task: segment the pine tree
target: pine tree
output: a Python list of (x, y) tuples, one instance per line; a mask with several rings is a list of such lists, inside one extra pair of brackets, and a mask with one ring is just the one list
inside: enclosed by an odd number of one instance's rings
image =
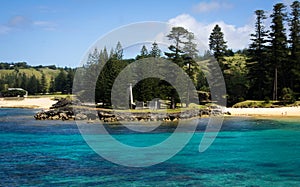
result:
[(62, 69), (61, 69), (59, 74), (58, 75), (55, 79), (55, 90), (63, 93), (66, 93), (67, 89), (66, 91), (66, 81), (67, 79), (65, 71)]
[(194, 33), (190, 32), (187, 35), (187, 40), (184, 45), (183, 50), (186, 55), (193, 59), (195, 59), (198, 55), (197, 44), (195, 42), (195, 38)]
[(149, 54), (147, 49), (145, 45), (143, 45), (140, 52), (140, 55), (137, 55), (136, 60), (139, 60), (140, 59), (149, 57)]
[(140, 53), (141, 53), (141, 56), (145, 56), (144, 57), (148, 55), (148, 51), (145, 45), (143, 45)]
[(193, 77), (196, 72), (198, 66), (195, 60), (198, 56), (197, 43), (196, 45), (195, 40), (194, 33), (190, 32), (188, 32), (187, 36), (187, 40), (184, 44), (183, 50), (184, 54), (182, 55), (184, 62), (184, 64), (187, 68), (187, 73), (194, 81)]
[(155, 58), (159, 58), (161, 55), (161, 50), (159, 48), (157, 43), (155, 41), (152, 45), (150, 53), (150, 56)]
[(28, 84), (28, 79), (25, 73), (22, 73), (21, 78), (21, 83), (20, 87), (26, 90), (27, 90)]
[(109, 59), (114, 58), (115, 54), (115, 52), (113, 48), (111, 48), (109, 56)]
[(70, 68), (67, 72), (66, 83), (66, 87), (65, 85), (66, 91), (69, 95), (70, 94), (72, 93), (73, 82), (74, 76), (74, 71), (71, 69)]
[(103, 59), (106, 63), (109, 58), (108, 53), (106, 47), (104, 47), (103, 52)]
[(227, 46), (226, 43), (227, 43), (224, 39), (224, 35), (222, 31), (221, 32), (221, 28), (219, 25), (215, 25), (215, 26), (212, 31), (209, 38), (209, 48), (212, 52), (213, 51), (214, 56), (218, 62), (222, 70), (228, 69), (227, 68), (224, 64), (224, 57), (227, 50)]
[(41, 93), (45, 94), (47, 91), (47, 86), (46, 77), (44, 73), (42, 71), (41, 84)]
[[(183, 51), (185, 43), (187, 42), (189, 31), (182, 27), (173, 27), (167, 37), (173, 44), (167, 48), (171, 51), (169, 52), (165, 52), (165, 54), (168, 58), (170, 60), (174, 63), (181, 67), (183, 67), (185, 62), (184, 61), (184, 51)], [(170, 102), (171, 100), (170, 108), (173, 109), (176, 107), (176, 103), (180, 100), (176, 91), (173, 87), (166, 83), (165, 87), (166, 87), (168, 91), (168, 95), (170, 96)], [(177, 76), (176, 73), (172, 72), (171, 71), (170, 75), (172, 79), (177, 80)]]
[(107, 62), (100, 73), (97, 79), (95, 86), (95, 101), (99, 103), (101, 102), (105, 105), (111, 106), (111, 90), (115, 80), (119, 74), (124, 68), (127, 64), (124, 60), (119, 60), (115, 58), (110, 58)]
[(122, 60), (123, 56), (123, 49), (121, 44), (120, 41), (119, 41), (116, 46), (115, 53), (115, 55), (118, 60)]
[(265, 12), (262, 10), (257, 10), (255, 11), (256, 17), (255, 30), (255, 34), (251, 34), (252, 39), (251, 37), (252, 42), (250, 45), (249, 51), (249, 55), (250, 59), (249, 59), (247, 64), (248, 72), (248, 78), (250, 82), (250, 86), (249, 91), (250, 95), (248, 96), (252, 99), (263, 99), (267, 96), (267, 92), (271, 89), (267, 89), (270, 85), (268, 81), (267, 72), (267, 60), (266, 62), (267, 56), (267, 41), (268, 31), (265, 30), (264, 21), (266, 19)]
[(291, 14), (291, 18), (289, 23), (290, 27), (290, 41), (289, 39), (290, 45), (290, 49), (291, 53), (290, 58), (290, 63), (292, 63), (292, 74), (294, 78), (295, 79), (290, 79), (292, 80), (291, 85), (292, 88), (295, 92), (300, 93), (300, 2), (298, 1), (294, 1), (291, 6), (291, 10), (292, 10)]
[(290, 80), (290, 75), (291, 75), (290, 71), (289, 64), (286, 63), (287, 55), (288, 57), (287, 38), (285, 32), (284, 22), (286, 19), (287, 15), (285, 12), (285, 6), (283, 3), (279, 3), (274, 5), (273, 10), (273, 14), (271, 15), (272, 21), (270, 36), (271, 47), (271, 58), (270, 58), (272, 63), (270, 68), (271, 72), (273, 71), (274, 82), (273, 93), (273, 100), (277, 100), (278, 98), (278, 90), (281, 90), (288, 85), (288, 81)]
[(183, 49), (188, 37), (189, 32), (184, 28), (182, 27), (173, 27), (169, 34), (167, 36), (168, 39), (173, 42), (173, 45), (171, 45), (167, 48), (172, 52), (165, 52), (165, 55), (176, 64), (182, 67), (184, 64), (182, 56), (184, 53)]
[(97, 48), (95, 48), (92, 54), (91, 52), (88, 56), (88, 59), (86, 65), (89, 66), (94, 65), (92, 64), (97, 64), (99, 62), (100, 54)]
[(54, 93), (55, 91), (55, 81), (53, 77), (51, 77), (50, 82), (49, 91), (50, 93)]
[(41, 88), (39, 80), (37, 79), (35, 75), (31, 76), (31, 77), (28, 82), (28, 93), (32, 95), (35, 94), (39, 93), (40, 92), (40, 88)]

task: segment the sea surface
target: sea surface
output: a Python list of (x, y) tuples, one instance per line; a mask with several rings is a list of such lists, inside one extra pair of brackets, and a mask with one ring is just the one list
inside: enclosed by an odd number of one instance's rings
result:
[[(21, 109), (0, 109), (0, 186), (123, 186), (208, 186), (219, 187), (246, 186), (300, 186), (300, 119), (270, 119), (238, 118), (230, 117), (225, 119), (221, 131), (212, 145), (203, 154), (198, 151), (199, 145), (208, 119), (200, 119), (197, 130), (188, 144), (177, 155), (162, 163), (144, 168), (136, 168), (121, 166), (110, 162), (102, 158), (89, 147), (82, 137), (74, 121), (35, 121), (32, 116), (37, 110)], [(151, 133), (135, 133), (126, 128), (119, 126), (107, 127), (115, 138), (131, 144), (137, 140), (141, 146), (156, 143), (168, 136), (174, 131), (174, 125), (165, 125)]]

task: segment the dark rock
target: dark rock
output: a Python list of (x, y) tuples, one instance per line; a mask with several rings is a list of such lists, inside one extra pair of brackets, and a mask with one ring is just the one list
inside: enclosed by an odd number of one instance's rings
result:
[(70, 99), (64, 98), (62, 99), (61, 99), (56, 103), (52, 105), (53, 106), (49, 108), (52, 109), (60, 108), (64, 107), (68, 105), (72, 105), (72, 101)]

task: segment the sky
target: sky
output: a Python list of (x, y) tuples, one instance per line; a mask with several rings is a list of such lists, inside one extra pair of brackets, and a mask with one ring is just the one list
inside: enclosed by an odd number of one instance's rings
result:
[(31, 65), (55, 65), (61, 67), (69, 66), (74, 67), (78, 66), (90, 47), (100, 38), (106, 35), (112, 31), (123, 26), (139, 22), (156, 21), (184, 27), (195, 34), (198, 39), (205, 44), (208, 44), (208, 38), (214, 25), (219, 24), (224, 34), (228, 47), (234, 50), (242, 49), (249, 46), (250, 33), (253, 33), (253, 29), (255, 21), (254, 10), (261, 9), (266, 11), (270, 14), (275, 3), (282, 2), (289, 6), (293, 0), (285, 0), (281, 1), (275, 0), (188, 0), (122, 0), (28, 0), (24, 1), (20, 0), (1, 0), (0, 12), (0, 62), (26, 62)]

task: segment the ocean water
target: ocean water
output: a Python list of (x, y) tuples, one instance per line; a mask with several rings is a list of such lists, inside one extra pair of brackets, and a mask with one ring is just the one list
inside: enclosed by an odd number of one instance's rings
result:
[[(225, 119), (221, 131), (212, 145), (203, 153), (198, 153), (198, 148), (207, 119), (201, 119), (196, 132), (186, 147), (175, 156), (165, 162), (145, 168), (134, 168), (117, 165), (105, 160), (93, 151), (82, 138), (75, 123), (71, 121), (35, 121), (32, 116), (37, 111), (25, 109), (0, 109), (0, 186), (205, 186), (296, 186), (300, 186), (300, 119), (273, 119), (237, 118), (231, 117)], [(175, 130), (173, 125), (161, 127), (152, 133), (134, 133), (125, 128), (115, 126), (108, 127), (115, 138), (133, 145), (137, 139), (140, 145), (154, 144), (170, 135)]]

